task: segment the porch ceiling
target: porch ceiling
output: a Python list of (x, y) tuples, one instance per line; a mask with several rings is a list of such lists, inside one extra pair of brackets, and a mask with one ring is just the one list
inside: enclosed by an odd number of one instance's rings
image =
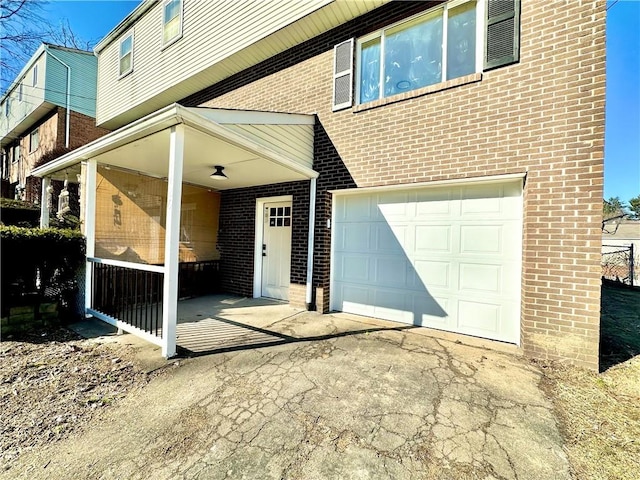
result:
[[(171, 126), (184, 125), (184, 152), (183, 181), (215, 190), (222, 190), (308, 179), (318, 175), (311, 168), (313, 160), (313, 116), (305, 115), (195, 108), (173, 105), (109, 134), (54, 161), (35, 170), (36, 175), (62, 179), (66, 173), (77, 170), (80, 161), (94, 159), (100, 164), (162, 178), (167, 177), (169, 159)], [(221, 181), (213, 180), (210, 176), (216, 165), (222, 165), (229, 180)]]

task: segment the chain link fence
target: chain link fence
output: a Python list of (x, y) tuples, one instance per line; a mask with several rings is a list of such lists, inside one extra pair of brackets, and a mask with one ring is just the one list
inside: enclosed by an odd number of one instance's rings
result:
[(636, 268), (636, 262), (634, 258), (634, 244), (627, 245), (603, 245), (602, 258), (602, 278), (615, 281), (625, 284), (633, 286), (638, 284), (638, 280), (633, 278), (638, 275)]

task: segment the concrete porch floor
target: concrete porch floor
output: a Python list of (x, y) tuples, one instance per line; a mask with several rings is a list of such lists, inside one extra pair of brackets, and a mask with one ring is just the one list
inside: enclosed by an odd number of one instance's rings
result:
[(285, 302), (263, 298), (256, 299), (223, 294), (188, 299), (179, 301), (178, 308), (177, 343), (180, 353), (190, 355), (198, 355), (250, 347), (259, 347), (291, 341), (292, 337), (269, 328), (274, 324), (305, 311), (291, 307)]

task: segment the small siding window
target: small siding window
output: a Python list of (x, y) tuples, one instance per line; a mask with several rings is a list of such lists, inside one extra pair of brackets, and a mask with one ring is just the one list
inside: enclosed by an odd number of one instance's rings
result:
[(39, 128), (37, 128), (31, 132), (29, 136), (29, 152), (31, 153), (35, 151), (38, 148), (39, 144)]
[(6, 118), (9, 118), (10, 114), (11, 106), (10, 107), (11, 102), (11, 98), (9, 97), (7, 97), (5, 103), (5, 114)]
[(133, 70), (133, 33), (130, 33), (120, 41), (119, 62), (119, 76), (121, 77), (126, 75)]
[(357, 100), (360, 104), (418, 89), (424, 87), (467, 75), (482, 70), (482, 65), (478, 53), (478, 44), (483, 42), (484, 34), (479, 27), (484, 24), (475, 0), (463, 0), (450, 2), (403, 22), (374, 33), (359, 40), (357, 50)]
[(163, 4), (163, 44), (166, 45), (180, 38), (182, 34), (182, 0), (165, 0)]
[(12, 160), (14, 163), (19, 161), (20, 159), (20, 145), (18, 144), (13, 147), (13, 155)]
[(23, 100), (23, 85), (24, 84), (20, 83), (18, 89), (18, 100), (21, 101)]
[(37, 86), (38, 80), (38, 65), (35, 65), (32, 72), (32, 86)]

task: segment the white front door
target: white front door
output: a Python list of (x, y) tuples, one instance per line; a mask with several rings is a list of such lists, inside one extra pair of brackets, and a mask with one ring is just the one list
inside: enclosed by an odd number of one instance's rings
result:
[(265, 203), (263, 221), (262, 270), (262, 283), (261, 296), (284, 300), (288, 300), (289, 294), (291, 255), (291, 233), (292, 213), (291, 202), (275, 202), (271, 203)]

